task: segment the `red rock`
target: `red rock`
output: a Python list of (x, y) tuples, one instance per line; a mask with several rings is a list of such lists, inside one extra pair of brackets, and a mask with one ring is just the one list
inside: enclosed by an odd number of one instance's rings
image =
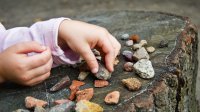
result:
[(140, 37), (138, 35), (134, 34), (135, 35), (131, 35), (129, 39), (132, 40), (133, 40), (134, 43), (138, 43), (140, 39)]
[(74, 100), (75, 98), (76, 92), (79, 90), (77, 89), (72, 89), (70, 95), (68, 99), (70, 100)]
[(42, 100), (40, 100), (30, 96), (27, 96), (25, 99), (25, 104), (26, 108), (32, 108), (38, 106), (45, 107), (47, 104), (47, 102)]
[(71, 91), (69, 98), (70, 100), (74, 100), (75, 98), (76, 93), (79, 89), (79, 87), (85, 84), (84, 82), (76, 80), (73, 80), (71, 86), (69, 87)]
[(109, 85), (109, 82), (105, 80), (95, 80), (94, 82), (94, 86), (97, 87), (104, 87)]
[(76, 80), (73, 80), (71, 85), (70, 88), (71, 90), (74, 89), (78, 88), (86, 83), (84, 83), (84, 82)]
[(120, 92), (118, 91), (114, 91), (112, 92), (107, 94), (104, 100), (106, 102), (104, 103), (111, 104), (117, 104), (119, 102)]
[(94, 89), (93, 88), (90, 88), (82, 90), (76, 92), (76, 100), (77, 102), (81, 100), (88, 100), (88, 101), (92, 98), (94, 93)]
[(61, 99), (59, 100), (55, 100), (54, 103), (55, 105), (59, 105), (64, 103), (68, 103), (72, 101), (71, 100), (65, 99)]

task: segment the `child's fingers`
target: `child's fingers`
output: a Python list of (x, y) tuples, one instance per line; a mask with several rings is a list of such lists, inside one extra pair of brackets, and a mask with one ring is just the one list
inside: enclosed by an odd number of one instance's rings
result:
[(115, 52), (115, 58), (117, 56), (121, 48), (121, 44), (119, 43), (115, 37), (110, 34), (109, 33), (109, 38), (111, 42)]
[(98, 48), (99, 46), (105, 54), (105, 58), (106, 66), (110, 72), (113, 72), (114, 68), (113, 70), (113, 62), (115, 58), (115, 52), (111, 42), (106, 38), (108, 37), (104, 37), (100, 38), (100, 39), (97, 44)]
[(50, 72), (49, 72), (47, 73), (46, 73), (35, 78), (34, 78), (31, 80), (27, 82), (25, 82), (25, 85), (29, 86), (33, 86), (42, 82), (50, 76)]
[(98, 64), (96, 59), (92, 51), (91, 50), (90, 46), (88, 45), (84, 45), (84, 48), (81, 48), (79, 51), (80, 55), (84, 58), (88, 65), (92, 73), (94, 73), (98, 72)]
[(47, 63), (43, 65), (33, 69), (28, 72), (30, 72), (30, 76), (29, 74), (30, 79), (32, 79), (38, 77), (43, 74), (47, 74), (46, 73), (50, 72), (52, 65), (53, 62), (52, 57)]
[(46, 47), (44, 46), (42, 46), (38, 43), (34, 41), (29, 41), (31, 42), (25, 42), (19, 43), (15, 45), (15, 49), (16, 51), (14, 52), (26, 54), (32, 52), (38, 52), (39, 53), (44, 51), (45, 49), (46, 51)]
[(40, 66), (44, 65), (52, 58), (51, 53), (50, 47), (49, 49), (47, 46), (47, 50), (46, 50), (41, 53), (36, 54), (27, 58), (27, 63), (29, 63), (28, 69), (30, 70), (31, 69), (36, 68)]

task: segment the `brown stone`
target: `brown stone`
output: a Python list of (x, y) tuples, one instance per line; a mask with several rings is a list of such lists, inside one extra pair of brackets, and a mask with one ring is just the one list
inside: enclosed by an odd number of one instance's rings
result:
[(139, 90), (141, 86), (141, 83), (138, 79), (134, 78), (126, 78), (128, 79), (123, 79), (122, 82), (127, 88), (131, 91)]
[(134, 67), (133, 68), (133, 63), (131, 62), (126, 62), (123, 67), (124, 67), (124, 70), (128, 72), (129, 72), (133, 71)]
[(95, 80), (94, 82), (94, 86), (97, 87), (104, 87), (109, 85), (109, 82), (105, 80)]
[(92, 98), (94, 93), (94, 89), (93, 88), (90, 88), (82, 90), (76, 92), (76, 100), (77, 102), (81, 100), (88, 100), (88, 101)]
[(42, 100), (40, 100), (30, 96), (27, 96), (25, 99), (25, 104), (26, 108), (32, 108), (38, 106), (45, 107), (47, 104), (47, 102)]
[(61, 99), (59, 100), (55, 100), (54, 103), (55, 105), (59, 105), (64, 103), (68, 103), (72, 101), (71, 100), (65, 99)]
[(112, 92), (107, 94), (104, 100), (106, 104), (117, 104), (119, 102), (120, 92), (118, 91), (114, 91)]
[(133, 40), (134, 43), (138, 43), (140, 39), (140, 37), (138, 35), (134, 34), (132, 35), (131, 35), (129, 39), (132, 40)]

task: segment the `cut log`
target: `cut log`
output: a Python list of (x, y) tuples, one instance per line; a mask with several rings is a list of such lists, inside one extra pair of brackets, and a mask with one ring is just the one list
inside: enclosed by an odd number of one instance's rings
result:
[[(198, 40), (196, 27), (192, 24), (188, 18), (166, 13), (155, 12), (131, 11), (115, 11), (111, 12), (104, 12), (77, 16), (75, 19), (102, 26), (106, 28), (119, 40), (122, 45), (122, 50), (131, 50), (130, 47), (124, 46), (125, 41), (120, 39), (122, 34), (128, 34), (130, 35), (135, 34), (139, 35), (142, 40), (144, 39), (148, 41), (148, 46), (152, 46), (157, 50), (149, 55), (155, 72), (155, 77), (149, 80), (142, 79), (134, 72), (124, 72), (123, 67), (125, 61), (122, 55), (119, 56), (120, 63), (116, 66), (111, 78), (109, 81), (110, 85), (104, 88), (94, 88), (94, 96), (90, 101), (100, 104), (106, 112), (129, 112), (140, 111), (144, 112), (147, 111), (170, 112), (177, 111), (175, 112), (188, 111), (195, 112), (197, 108), (195, 97), (195, 89), (198, 63), (197, 58), (197, 46)], [(1, 92), (0, 99), (0, 109), (7, 107), (8, 111), (16, 110), (18, 108), (23, 108), (23, 99), (29, 95), (36, 97), (45, 99), (50, 102), (53, 99), (62, 99), (64, 96), (69, 95), (68, 88), (67, 88), (55, 93), (51, 93), (47, 90), (65, 74), (69, 74), (70, 79), (77, 79), (79, 73), (77, 69), (66, 67), (60, 67), (54, 69), (50, 78), (44, 83), (32, 88), (24, 88), (14, 87), (2, 86), (0, 90)], [(141, 81), (142, 85), (141, 89), (137, 91), (130, 91), (122, 85), (121, 80), (131, 77), (137, 78)], [(106, 105), (103, 99), (111, 91), (120, 91), (120, 99), (118, 105)], [(92, 87), (95, 79), (91, 74), (85, 81), (86, 85), (80, 89)], [(168, 40), (168, 46), (161, 48), (159, 46), (161, 40)], [(65, 73), (62, 75), (57, 75), (60, 73)]]

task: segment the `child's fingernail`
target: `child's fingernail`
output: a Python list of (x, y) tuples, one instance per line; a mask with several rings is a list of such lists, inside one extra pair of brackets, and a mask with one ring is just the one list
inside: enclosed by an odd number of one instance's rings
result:
[(41, 48), (42, 50), (46, 50), (46, 46), (42, 46)]
[(98, 71), (98, 69), (97, 68), (93, 68), (92, 71), (92, 73), (97, 73)]

